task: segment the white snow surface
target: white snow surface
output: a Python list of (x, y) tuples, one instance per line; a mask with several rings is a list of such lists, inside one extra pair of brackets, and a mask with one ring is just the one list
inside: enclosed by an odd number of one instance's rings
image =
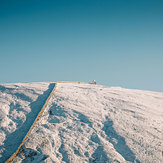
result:
[[(163, 146), (162, 134), (163, 116), (163, 93), (147, 91), (126, 89), (118, 87), (106, 87), (99, 85), (88, 84), (58, 83), (55, 92), (49, 102), (42, 116), (37, 123), (22, 148), (18, 155), (12, 162), (64, 162), (68, 163), (89, 162), (107, 163), (111, 162), (143, 162), (160, 163), (163, 158), (162, 154)], [(5, 161), (11, 154), (15, 152), (20, 143), (42, 107), (54, 85), (53, 83), (27, 83), (25, 84), (8, 84), (0, 85), (0, 162)]]
[(49, 94), (54, 86), (54, 84), (46, 83), (20, 83), (18, 84), (1, 84), (0, 87), (0, 163), (3, 162), (11, 156), (16, 150), (21, 143), (26, 134), (30, 128), (36, 117), (43, 105), (49, 95)]

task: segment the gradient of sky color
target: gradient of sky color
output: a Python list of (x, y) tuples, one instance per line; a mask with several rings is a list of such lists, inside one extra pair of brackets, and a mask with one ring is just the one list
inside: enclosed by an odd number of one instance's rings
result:
[(98, 83), (109, 86), (119, 86), (129, 88), (159, 91), (163, 92), (163, 0), (0, 0), (0, 83), (32, 82), (43, 81), (92, 81), (94, 78)]

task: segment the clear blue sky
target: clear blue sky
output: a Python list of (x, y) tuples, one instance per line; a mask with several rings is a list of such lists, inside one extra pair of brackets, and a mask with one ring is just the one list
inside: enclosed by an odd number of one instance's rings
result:
[(0, 83), (30, 82), (45, 81), (92, 81), (94, 78), (98, 83), (109, 86), (119, 86), (127, 88), (132, 88), (159, 91), (163, 91), (163, 0), (0, 0)]

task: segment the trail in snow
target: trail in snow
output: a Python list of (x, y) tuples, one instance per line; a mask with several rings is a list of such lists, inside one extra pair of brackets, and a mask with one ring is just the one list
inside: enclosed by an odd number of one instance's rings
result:
[(0, 162), (4, 162), (6, 160), (15, 152), (30, 128), (36, 117), (46, 100), (54, 86), (54, 84), (46, 83), (26, 83), (22, 84), (14, 84), (16, 85), (10, 84), (0, 85), (0, 139)]
[(162, 117), (163, 113), (163, 93), (136, 90), (132, 90), (115, 87), (107, 87), (95, 85), (83, 84), (58, 84), (55, 93), (50, 100), (45, 110), (43, 115), (38, 122), (29, 137), (24, 144), (23, 149), (13, 162), (42, 162), (75, 162), (136, 162), (161, 162), (162, 158), (162, 127), (163, 121)]

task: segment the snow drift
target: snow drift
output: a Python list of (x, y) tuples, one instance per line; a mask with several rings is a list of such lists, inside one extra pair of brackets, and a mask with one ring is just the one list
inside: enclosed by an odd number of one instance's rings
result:
[[(137, 90), (132, 90), (116, 87), (106, 87), (98, 85), (82, 84), (58, 83), (56, 90), (49, 102), (42, 116), (37, 123), (17, 156), (12, 162), (74, 162), (122, 162), (161, 162), (162, 158), (162, 139), (163, 93)], [(3, 162), (9, 158), (11, 154), (15, 152), (37, 115), (54, 86), (54, 83), (27, 83), (25, 84), (6, 84), (0, 86), (0, 162)]]

